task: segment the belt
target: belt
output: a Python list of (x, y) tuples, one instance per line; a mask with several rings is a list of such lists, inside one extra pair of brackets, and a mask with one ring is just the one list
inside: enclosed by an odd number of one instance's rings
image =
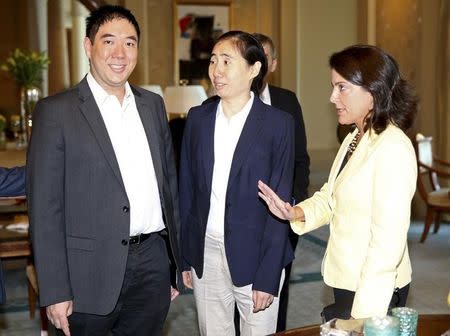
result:
[(138, 245), (146, 240), (153, 235), (163, 235), (166, 231), (165, 229), (157, 232), (156, 232), (141, 234), (129, 237), (129, 243), (130, 245), (134, 245), (136, 244)]

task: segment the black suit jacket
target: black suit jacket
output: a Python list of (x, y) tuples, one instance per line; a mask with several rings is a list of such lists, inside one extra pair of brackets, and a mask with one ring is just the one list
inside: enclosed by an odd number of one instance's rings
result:
[[(269, 85), (269, 91), (271, 99), (271, 105), (290, 114), (293, 118), (294, 122), (295, 140), (295, 157), (294, 180), (292, 193), (292, 197), (295, 199), (295, 203), (302, 201), (308, 197), (309, 175), (309, 170), (310, 160), (307, 151), (307, 142), (301, 106), (297, 98), (295, 93), (289, 90), (274, 86)], [(213, 96), (204, 101), (202, 105), (212, 101), (217, 101), (221, 98), (218, 96)]]
[[(83, 79), (78, 85), (67, 91), (39, 101), (33, 114), (33, 131), (27, 157), (27, 191), (31, 234), (39, 285), (41, 307), (73, 299), (74, 311), (102, 315), (110, 313), (114, 308), (121, 290), (127, 261), (130, 218), (130, 205), (114, 150), (100, 112), (86, 79)], [(136, 104), (148, 141), (154, 166), (165, 224), (168, 231), (169, 248), (178, 264), (179, 260), (177, 233), (179, 224), (179, 213), (176, 171), (169, 128), (163, 102), (160, 96), (142, 89), (132, 87)]]
[(269, 85), (269, 91), (271, 99), (271, 105), (292, 115), (294, 119), (295, 131), (295, 166), (293, 191), (292, 195), (295, 199), (297, 203), (307, 198), (308, 194), (309, 176), (309, 168), (310, 160), (307, 151), (307, 142), (304, 123), (301, 106), (297, 98), (295, 93), (289, 90), (274, 86)]

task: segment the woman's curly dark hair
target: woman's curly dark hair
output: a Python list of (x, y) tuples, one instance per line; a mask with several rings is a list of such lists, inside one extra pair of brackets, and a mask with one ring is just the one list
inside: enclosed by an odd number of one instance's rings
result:
[(378, 134), (385, 130), (389, 122), (394, 124), (404, 131), (406, 131), (412, 127), (417, 110), (417, 98), (411, 87), (408, 84), (401, 76), (398, 65), (394, 58), (379, 48), (368, 45), (354, 45), (332, 55), (329, 60), (329, 66), (350, 82), (355, 85), (361, 86), (371, 93), (373, 100), (373, 108), (365, 118), (364, 132), (368, 129), (372, 129)]

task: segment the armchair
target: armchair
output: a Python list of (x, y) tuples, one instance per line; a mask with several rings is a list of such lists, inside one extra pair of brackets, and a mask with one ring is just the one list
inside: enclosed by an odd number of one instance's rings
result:
[(431, 225), (434, 220), (434, 229), (433, 233), (437, 233), (440, 227), (441, 213), (450, 213), (450, 188), (445, 188), (441, 187), (439, 179), (450, 179), (450, 162), (439, 159), (434, 156), (432, 150), (432, 137), (425, 137), (420, 133), (416, 135), (415, 144), (417, 154), (418, 174), (417, 187), (420, 195), (426, 206), (426, 216), (424, 229), (419, 242), (423, 243), (426, 239)]

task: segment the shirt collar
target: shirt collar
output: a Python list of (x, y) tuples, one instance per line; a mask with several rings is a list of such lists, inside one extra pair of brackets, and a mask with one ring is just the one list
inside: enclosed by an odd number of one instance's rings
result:
[(269, 86), (267, 82), (263, 91), (262, 91), (260, 95), (260, 99), (266, 104), (271, 105), (271, 99), (270, 97)]
[[(235, 120), (246, 119), (248, 115), (253, 104), (254, 99), (254, 95), (253, 91), (250, 91), (250, 98), (248, 101), (241, 110), (230, 118), (229, 120)], [(223, 118), (227, 119), (223, 111), (222, 103), (221, 99), (218, 105), (216, 114), (216, 118)]]
[[(106, 92), (96, 80), (91, 73), (92, 72), (89, 72), (86, 77), (89, 86), (98, 105), (98, 106), (102, 106), (108, 98), (109, 96), (113, 96)], [(124, 106), (130, 97), (131, 97), (132, 93), (131, 88), (128, 82), (126, 82), (125, 85)]]

